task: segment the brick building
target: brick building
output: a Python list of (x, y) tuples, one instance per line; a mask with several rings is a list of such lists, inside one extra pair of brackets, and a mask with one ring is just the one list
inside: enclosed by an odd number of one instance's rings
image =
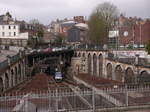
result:
[[(125, 17), (124, 17), (122, 14), (118, 20), (117, 24), (114, 26), (112, 31), (117, 31), (118, 33), (118, 35), (116, 36), (114, 36), (115, 43), (119, 42), (118, 43), (118, 45), (123, 46), (133, 45), (135, 47), (144, 47), (144, 46), (150, 39), (150, 19), (141, 20), (143, 19), (135, 17), (134, 18), (130, 17), (129, 18)], [(109, 40), (112, 39), (111, 37), (110, 39), (109, 37)]]
[(123, 45), (131, 44), (135, 44), (135, 46), (141, 45), (141, 47), (147, 43), (150, 39), (150, 20), (146, 20), (144, 21), (143, 21), (139, 23), (135, 24), (131, 26), (121, 26), (117, 29), (119, 29), (119, 36), (120, 44)]

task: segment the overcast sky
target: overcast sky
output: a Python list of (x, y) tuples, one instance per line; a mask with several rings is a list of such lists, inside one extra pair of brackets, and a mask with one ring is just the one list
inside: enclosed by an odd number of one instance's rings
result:
[(28, 22), (29, 20), (34, 19), (38, 19), (41, 23), (45, 24), (49, 24), (51, 21), (56, 19), (59, 18), (63, 19), (64, 18), (70, 18), (74, 16), (83, 16), (81, 15), (88, 17), (95, 7), (99, 4), (105, 1), (109, 1), (118, 7), (119, 11), (124, 13), (128, 16), (135, 16), (145, 18), (150, 18), (150, 0), (0, 0), (0, 15), (6, 13), (8, 10), (12, 15), (12, 16), (20, 20), (24, 20)]

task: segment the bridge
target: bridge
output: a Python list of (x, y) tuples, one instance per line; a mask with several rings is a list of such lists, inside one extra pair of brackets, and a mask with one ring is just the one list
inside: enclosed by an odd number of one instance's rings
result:
[[(74, 69), (75, 73), (77, 71), (80, 73), (87, 73), (95, 77), (99, 77), (108, 79), (112, 80), (116, 80), (121, 82), (130, 83), (142, 83), (149, 82), (150, 80), (150, 66), (143, 66), (145, 65), (143, 64), (141, 64), (140, 58), (137, 57), (133, 59), (129, 58), (121, 59), (114, 59), (114, 57), (109, 55), (109, 53), (105, 51), (93, 50), (76, 50), (74, 56), (72, 59), (72, 66), (75, 70)], [(146, 62), (145, 64), (146, 65)]]

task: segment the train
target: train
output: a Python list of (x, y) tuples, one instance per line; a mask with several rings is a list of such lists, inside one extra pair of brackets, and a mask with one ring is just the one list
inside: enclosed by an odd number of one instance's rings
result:
[(55, 72), (54, 78), (56, 82), (61, 82), (63, 79), (64, 78), (62, 73), (60, 72)]
[(50, 68), (49, 66), (45, 72), (47, 74), (51, 75), (54, 79), (56, 82), (60, 82), (63, 81), (64, 77), (64, 73), (60, 71), (56, 68), (51, 66)]
[(64, 78), (65, 71), (63, 70), (65, 70), (64, 66), (61, 66), (60, 62), (58, 57), (53, 57), (46, 59), (44, 63), (44, 64), (48, 65), (46, 69), (45, 68), (45, 73), (52, 76), (54, 79), (55, 80), (57, 81), (55, 82), (61, 82)]

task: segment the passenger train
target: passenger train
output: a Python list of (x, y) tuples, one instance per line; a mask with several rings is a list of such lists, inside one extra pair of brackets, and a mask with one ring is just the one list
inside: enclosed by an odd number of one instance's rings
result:
[(55, 74), (54, 78), (56, 82), (61, 82), (63, 79), (63, 74), (60, 72), (55, 72)]

